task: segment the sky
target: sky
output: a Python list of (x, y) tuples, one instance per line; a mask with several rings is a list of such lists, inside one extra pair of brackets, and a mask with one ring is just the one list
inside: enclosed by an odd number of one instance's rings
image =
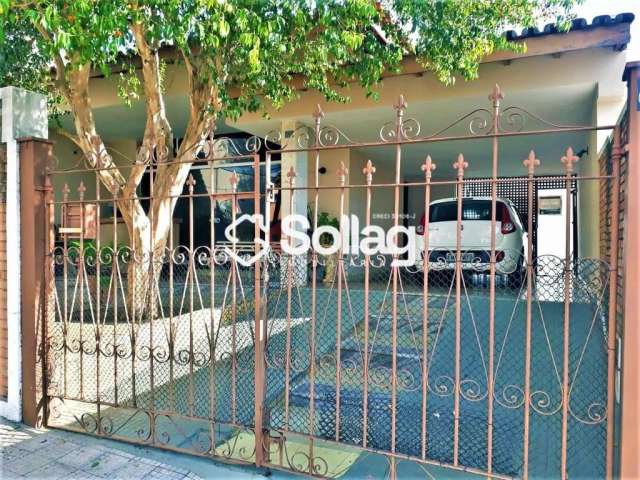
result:
[(623, 13), (630, 12), (635, 14), (636, 18), (631, 26), (631, 42), (628, 46), (628, 61), (640, 61), (640, 0), (586, 0), (583, 4), (576, 8), (576, 12), (579, 17), (585, 17), (590, 23), (595, 16), (606, 14), (614, 16), (619, 13)]

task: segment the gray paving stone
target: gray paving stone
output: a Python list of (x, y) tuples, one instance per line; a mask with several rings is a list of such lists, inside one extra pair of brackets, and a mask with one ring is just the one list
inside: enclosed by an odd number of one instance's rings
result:
[(59, 478), (67, 480), (184, 480), (199, 480), (203, 478), (227, 478), (231, 473), (234, 478), (256, 478), (253, 473), (229, 470), (225, 467), (205, 460), (156, 449), (119, 443), (104, 439), (62, 430), (37, 430), (0, 418), (0, 480), (26, 479), (33, 480), (54, 480)]
[(4, 448), (10, 446), (14, 446), (24, 442), (29, 441), (34, 437), (18, 430), (16, 431), (6, 431), (0, 434), (0, 447)]
[(83, 471), (82, 470), (78, 470), (70, 474), (67, 478), (66, 476), (66, 480), (102, 480), (102, 477), (99, 477)]
[(167, 468), (161, 467), (155, 467), (146, 478), (150, 480), (179, 480), (183, 479), (187, 475), (180, 473), (176, 472)]
[(4, 480), (12, 480), (28, 478), (26, 476), (17, 474), (9, 471), (3, 468), (1, 469), (0, 470), (0, 477)]
[(19, 448), (18, 444), (7, 447), (3, 447), (0, 453), (0, 458), (2, 459), (2, 463), (9, 462), (13, 461), (13, 460), (22, 458), (30, 453), (26, 451)]
[(69, 465), (58, 462), (53, 462), (47, 464), (40, 468), (30, 473), (27, 477), (34, 479), (65, 479), (74, 474), (77, 470)]
[(75, 451), (69, 453), (60, 458), (60, 462), (77, 468), (78, 469), (88, 469), (95, 461), (95, 460), (105, 453), (105, 450), (101, 448), (87, 447), (83, 447)]
[(39, 436), (33, 437), (20, 442), (18, 444), (21, 449), (27, 451), (34, 452), (39, 450), (52, 440), (52, 439), (46, 436), (41, 435)]
[(113, 472), (112, 478), (132, 480), (141, 479), (146, 479), (152, 470), (153, 470), (157, 467), (144, 462), (139, 459), (134, 459), (129, 461)]
[(38, 469), (47, 464), (52, 462), (51, 458), (40, 455), (36, 452), (25, 453), (24, 457), (16, 458), (2, 467), (5, 468), (9, 471), (17, 474), (26, 475)]
[(129, 458), (124, 457), (120, 455), (111, 453), (105, 453), (96, 458), (87, 466), (82, 467), (82, 470), (97, 476), (104, 477), (111, 476), (111, 474), (129, 462)]
[[(69, 453), (77, 451), (82, 448), (79, 444), (65, 440), (65, 439), (50, 436), (47, 441), (41, 443), (41, 448), (37, 450), (38, 453), (56, 460), (68, 454)], [(17, 447), (21, 447), (19, 443)]]

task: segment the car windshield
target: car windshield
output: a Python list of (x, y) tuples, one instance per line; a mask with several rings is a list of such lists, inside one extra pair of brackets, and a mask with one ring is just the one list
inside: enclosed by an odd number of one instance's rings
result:
[[(462, 205), (462, 220), (467, 221), (471, 221), (475, 220), (482, 221), (491, 221), (491, 200), (463, 200)], [(446, 202), (431, 204), (429, 214), (429, 220), (431, 223), (451, 221), (457, 221), (457, 201)], [(498, 202), (498, 215), (500, 211), (501, 202)]]

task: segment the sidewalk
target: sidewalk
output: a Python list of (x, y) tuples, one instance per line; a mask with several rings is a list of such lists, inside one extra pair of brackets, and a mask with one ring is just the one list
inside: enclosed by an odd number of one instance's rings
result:
[(208, 459), (128, 444), (60, 430), (37, 430), (18, 423), (12, 422), (0, 417), (0, 477), (7, 480), (21, 478), (54, 480), (59, 478), (70, 479), (90, 479), (129, 480), (140, 479), (163, 480), (233, 479), (244, 480), (256, 480), (265, 478), (258, 472), (220, 464)]

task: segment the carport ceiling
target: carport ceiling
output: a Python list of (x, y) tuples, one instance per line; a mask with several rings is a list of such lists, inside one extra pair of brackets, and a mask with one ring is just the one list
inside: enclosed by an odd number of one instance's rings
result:
[[(593, 82), (568, 86), (507, 93), (503, 103), (503, 108), (513, 105), (521, 107), (540, 117), (557, 124), (590, 125), (596, 89)], [(440, 165), (435, 174), (436, 178), (450, 178), (454, 169), (450, 168), (458, 153), (463, 153), (469, 163), (469, 174), (481, 176), (488, 175), (491, 163), (491, 147), (489, 139), (468, 141), (427, 143), (403, 146), (403, 178), (421, 178), (420, 165), (428, 153)], [(587, 147), (589, 133), (530, 136), (505, 139), (500, 140), (500, 175), (519, 175), (524, 173), (521, 161), (533, 147), (542, 161), (541, 173), (561, 172), (559, 158), (569, 144), (577, 151)], [(411, 101), (411, 92), (406, 92), (407, 107), (406, 118), (415, 118), (421, 125), (421, 135), (433, 134), (477, 108), (491, 108), (487, 97), (463, 97), (452, 100), (417, 103)], [(381, 126), (394, 120), (394, 109), (389, 105), (366, 109), (331, 112), (331, 106), (327, 105), (323, 125), (334, 125), (356, 142), (378, 141)], [(139, 102), (130, 107), (122, 105), (95, 109), (95, 117), (98, 130), (107, 141), (125, 138), (142, 138), (145, 121), (144, 106)], [(263, 137), (270, 131), (279, 128), (280, 120), (263, 120), (232, 125), (219, 121), (217, 133), (222, 134), (238, 131), (244, 131)], [(166, 108), (176, 136), (182, 136), (187, 122), (187, 99), (183, 96), (167, 97)], [(360, 149), (364, 155), (380, 165), (393, 164), (394, 151), (387, 147)], [(448, 136), (468, 134), (469, 119), (447, 131)], [(541, 123), (528, 118), (524, 129), (542, 128)], [(310, 111), (306, 117), (294, 119), (302, 124), (313, 125)], [(70, 117), (62, 120), (64, 128), (73, 129)]]
[[(587, 126), (592, 124), (592, 111), (595, 99), (595, 84), (586, 83), (572, 86), (522, 91), (507, 95), (502, 103), (503, 109), (512, 106), (520, 107), (554, 124), (576, 125)], [(459, 152), (463, 153), (469, 164), (468, 175), (485, 176), (490, 175), (492, 152), (490, 139), (476, 140), (434, 142), (406, 145), (402, 149), (402, 175), (406, 180), (424, 178), (420, 168), (426, 155), (430, 155), (439, 166), (434, 174), (436, 178), (450, 178), (455, 174), (452, 166)], [(499, 140), (499, 175), (526, 175), (522, 162), (531, 149), (535, 150), (542, 163), (539, 173), (562, 173), (560, 158), (569, 145), (577, 152), (588, 147), (589, 133), (581, 132), (512, 137)], [(417, 103), (411, 103), (411, 92), (407, 92), (406, 98), (408, 105), (405, 117), (417, 119), (421, 126), (420, 135), (425, 136), (437, 132), (469, 113), (480, 108), (491, 109), (491, 104), (487, 97), (471, 97), (452, 100)], [(325, 114), (322, 124), (335, 126), (355, 142), (378, 141), (381, 126), (394, 120), (394, 110), (389, 106)], [(357, 148), (367, 158), (379, 165), (394, 165), (395, 151), (392, 147)], [(261, 137), (279, 125), (275, 120), (249, 124), (241, 124), (243, 128)], [(446, 131), (447, 136), (465, 135), (469, 133), (470, 117)], [(524, 130), (551, 128), (532, 118), (526, 118)], [(313, 125), (311, 115), (298, 120), (303, 124)]]

